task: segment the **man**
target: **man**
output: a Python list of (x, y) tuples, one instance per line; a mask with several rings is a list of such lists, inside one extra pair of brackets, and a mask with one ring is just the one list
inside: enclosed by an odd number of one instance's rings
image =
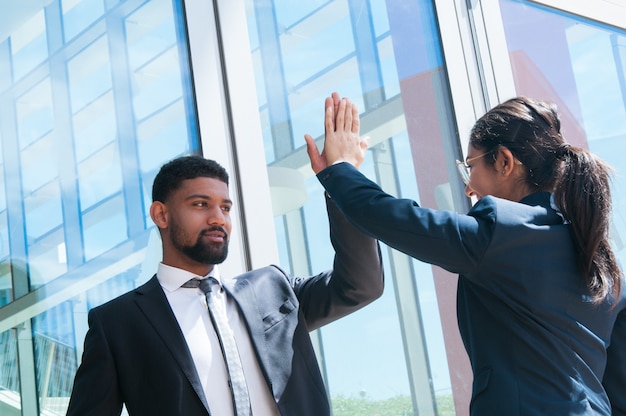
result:
[(293, 278), (274, 265), (245, 273), (232, 279), (220, 275), (216, 265), (226, 260), (231, 225), (228, 174), (217, 162), (197, 156), (185, 156), (163, 165), (154, 182), (150, 215), (161, 234), (163, 257), (156, 275), (144, 285), (90, 311), (89, 324), (82, 361), (76, 375), (67, 415), (119, 415), (124, 403), (130, 416), (147, 415), (185, 416), (204, 415), (222, 416), (235, 414), (228, 372), (204, 294), (196, 287), (183, 287), (189, 280), (212, 277), (220, 283), (206, 296), (225, 309), (237, 346), (248, 390), (246, 415), (324, 416), (330, 414), (330, 407), (308, 332), (361, 308), (381, 295), (383, 288), (383, 272), (377, 242), (359, 232), (347, 222), (329, 198), (327, 202), (332, 244), (336, 252), (333, 270), (305, 278)]

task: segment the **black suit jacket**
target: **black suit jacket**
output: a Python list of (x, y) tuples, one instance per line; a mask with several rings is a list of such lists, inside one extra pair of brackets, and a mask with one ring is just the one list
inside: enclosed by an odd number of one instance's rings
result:
[[(376, 241), (360, 233), (346, 221), (330, 201), (328, 207), (332, 243), (336, 252), (333, 270), (305, 278), (293, 278), (276, 266), (269, 266), (242, 274), (229, 282), (227, 278), (223, 285), (241, 309), (262, 371), (282, 415), (301, 416), (321, 416), (330, 414), (329, 402), (309, 335), (310, 331), (361, 308), (381, 295), (383, 288), (383, 275), (380, 254)], [(150, 281), (138, 288), (90, 311), (88, 332), (86, 336), (82, 362), (77, 372), (67, 414), (72, 416), (103, 415), (119, 415), (124, 403), (131, 416), (179, 415), (190, 416), (211, 414), (185, 340), (158, 280), (155, 275)]]

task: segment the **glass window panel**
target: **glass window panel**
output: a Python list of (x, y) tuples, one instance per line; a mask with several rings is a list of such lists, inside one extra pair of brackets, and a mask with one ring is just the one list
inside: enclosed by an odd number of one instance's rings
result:
[(88, 261), (114, 247), (128, 238), (126, 231), (127, 229), (127, 220), (124, 210), (124, 202), (122, 196), (118, 196), (108, 200), (104, 203), (97, 206), (83, 215), (83, 236), (85, 243), (85, 260)]
[(377, 37), (389, 32), (389, 22), (387, 12), (387, 5), (385, 0), (373, 0), (369, 2), (369, 6), (371, 10), (372, 19), (375, 33)]
[(276, 19), (280, 22), (279, 29), (283, 29), (294, 24), (298, 21), (312, 14), (318, 9), (331, 3), (327, 0), (313, 0), (302, 2), (294, 3), (288, 0), (276, 0), (273, 2), (274, 8), (273, 10), (276, 16)]
[(380, 61), (381, 73), (387, 96), (395, 96), (400, 93), (400, 83), (398, 77), (398, 70), (397, 70), (392, 41), (391, 37), (387, 36), (381, 38), (378, 44), (378, 52)]
[(79, 190), (81, 209), (85, 211), (89, 210), (92, 206), (122, 191), (123, 181), (118, 148), (116, 144), (109, 144), (83, 161), (79, 162), (78, 167)]
[(0, 307), (1, 307), (7, 304), (13, 299), (11, 273), (11, 266), (12, 262), (10, 258), (9, 243), (9, 237), (6, 210), (0, 212)]
[(55, 180), (36, 190), (25, 197), (24, 201), (24, 205), (26, 217), (26, 228), (29, 239), (36, 239), (41, 237), (46, 233), (63, 224), (62, 213), (61, 198), (58, 180)]
[(104, 7), (103, 0), (62, 0), (63, 28), (66, 41), (70, 40), (93, 23), (96, 20), (102, 16), (104, 12)]
[(71, 317), (73, 312), (73, 303), (68, 301), (60, 304), (37, 316), (33, 320), (33, 336), (37, 373), (37, 383), (41, 392), (40, 407), (45, 411), (55, 414), (63, 414), (68, 403), (67, 398), (71, 392), (74, 375), (77, 367), (77, 358), (75, 353), (73, 335), (73, 322), (66, 317)]
[(8, 411), (13, 411), (19, 415), (20, 392), (19, 377), (19, 371), (17, 355), (16, 335), (14, 330), (9, 330), (4, 332), (0, 333), (0, 387), (0, 402), (3, 403), (2, 406), (7, 406)]
[[(4, 168), (3, 164), (0, 164), (0, 212), (2, 212), (6, 213), (7, 206), (6, 193), (5, 179), (4, 174)], [(2, 246), (0, 246), (0, 253), (2, 253)]]
[[(613, 208), (613, 221), (611, 234), (618, 259), (622, 264), (626, 264), (626, 174), (626, 161), (623, 156), (626, 145), (626, 58), (626, 31), (525, 1), (515, 0), (500, 0), (501, 10), (517, 94), (524, 95), (555, 102), (558, 106), (562, 121), (562, 131), (565, 141), (588, 148), (613, 166), (615, 170), (612, 184)], [(551, 39), (550, 49), (545, 46), (545, 39)]]
[[(394, 282), (390, 280), (382, 297), (376, 300), (377, 308), (363, 308), (358, 315), (347, 316), (324, 328), (322, 332), (325, 347), (324, 354), (326, 367), (334, 369), (329, 376), (333, 405), (333, 409), (341, 409), (340, 404), (354, 400), (361, 401), (362, 406), (361, 411), (370, 407), (380, 410), (393, 401), (403, 404), (402, 411), (413, 414), (411, 396), (406, 380), (408, 376), (402, 342), (398, 342), (402, 337), (400, 322), (394, 314), (386, 313), (381, 315), (380, 310), (388, 309), (392, 311), (396, 309)], [(370, 366), (354, 365), (372, 360), (372, 351), (384, 351), (384, 361)], [(377, 414), (399, 415), (403, 414), (389, 410), (385, 413), (372, 413)], [(351, 412), (339, 412), (343, 415), (356, 414), (355, 409)], [(343, 351), (336, 347), (340, 345), (346, 346)], [(389, 264), (388, 258), (384, 256), (382, 260)], [(359, 345), (369, 346), (366, 348), (358, 348)], [(372, 339), (378, 339), (373, 346)], [(392, 273), (387, 268), (386, 273)]]
[(5, 38), (6, 35), (0, 34), (0, 92), (4, 91), (11, 85), (12, 79), (12, 70), (10, 54), (10, 44), (9, 39)]
[[(342, 95), (351, 97), (351, 100), (357, 104), (359, 108), (363, 108), (363, 103), (361, 97), (361, 88), (359, 76), (353, 76), (359, 72), (358, 64), (356, 59), (352, 58), (345, 61), (328, 71), (324, 71), (316, 76), (315, 82), (305, 84), (298, 90), (300, 94), (290, 94), (289, 98), (290, 108), (292, 108), (291, 117), (292, 131), (297, 132), (307, 132), (315, 137), (322, 136), (324, 127), (320, 121), (320, 114), (323, 114), (324, 101), (316, 101), (308, 98), (312, 96), (318, 95), (320, 90), (329, 91), (340, 88)], [(303, 134), (293, 134), (292, 147), (296, 148), (301, 146), (303, 142)], [(344, 80), (339, 87), (334, 85), (338, 80)], [(318, 117), (312, 117), (313, 114), (318, 114)], [(353, 95), (348, 95), (351, 91)]]
[(60, 228), (54, 232), (38, 240), (36, 244), (29, 245), (29, 279), (31, 290), (51, 281), (67, 272), (67, 265), (65, 252), (64, 237)]
[(170, 3), (160, 1), (147, 3), (126, 19), (125, 23), (128, 39), (128, 54), (129, 64), (132, 71), (133, 103), (135, 112), (138, 119), (142, 119), (169, 104), (182, 95), (182, 83), (181, 74), (177, 65), (172, 65), (172, 62), (179, 62), (180, 57), (176, 45), (176, 34), (174, 22), (170, 17), (172, 12)]
[[(304, 20), (291, 27), (287, 27), (286, 31), (280, 38), (282, 59), (284, 67), (286, 85), (290, 88), (295, 88), (310, 77), (322, 72), (328, 68), (336, 65), (354, 53), (355, 49), (351, 25), (346, 2), (336, 1), (329, 4)], [(322, 44), (327, 46), (324, 48), (318, 48)], [(304, 66), (302, 62), (308, 62)]]
[[(10, 256), (9, 228), (7, 218), (7, 201), (5, 179), (4, 173), (5, 169), (4, 164), (0, 163), (0, 308), (13, 300), (12, 279), (12, 270), (13, 262)], [(0, 140), (0, 154), (2, 149), (2, 143)]]
[(46, 78), (45, 80), (32, 87), (30, 90), (17, 99), (15, 104), (19, 129), (19, 139), (21, 149), (25, 148), (48, 132), (54, 128), (54, 122), (52, 96), (50, 79)]
[(135, 113), (138, 119), (142, 119), (171, 103), (182, 95), (181, 75), (178, 67), (171, 64), (178, 61), (178, 52), (176, 48), (171, 48), (161, 54), (141, 68), (134, 72), (133, 76), (134, 104)]
[(128, 16), (125, 20), (126, 43), (128, 51), (129, 64), (132, 70), (137, 70), (158, 55), (176, 44), (176, 30), (172, 14), (173, 12), (171, 2), (157, 1), (147, 2), (136, 11)]
[(102, 36), (92, 44), (85, 48), (67, 63), (72, 111), (76, 112), (112, 88), (112, 83), (109, 50), (108, 47), (108, 36)]
[(139, 156), (142, 168), (147, 172), (151, 170), (157, 170), (161, 163), (169, 157), (176, 155), (182, 154), (189, 151), (188, 137), (189, 133), (188, 127), (185, 116), (185, 107), (183, 101), (179, 100), (163, 110), (140, 123), (137, 134)]
[[(306, 170), (300, 163), (305, 163), (303, 133), (323, 136), (323, 105), (325, 96), (334, 90), (356, 102), (362, 112), (363, 136), (373, 132), (370, 154), (360, 169), (390, 192), (408, 197), (436, 208), (441, 195), (455, 190), (459, 201), (464, 199), (455, 170), (445, 168), (457, 157), (458, 139), (454, 132), (434, 12), (430, 1), (395, 2), (379, 0), (360, 2), (347, 1), (290, 3), (274, 2), (272, 11), (263, 1), (246, 0), (248, 23), (266, 157), (270, 166)], [(457, 331), (455, 313), (440, 316), (441, 296), (438, 281), (455, 279), (387, 248), (384, 253), (388, 287), (381, 299), (352, 315), (320, 329), (323, 344), (322, 361), (330, 392), (334, 414), (454, 414), (453, 384), (463, 390), (472, 375), (456, 374), (452, 381), (448, 369), (467, 356), (461, 346), (444, 342), (444, 333)], [(308, 199), (301, 210), (302, 218), (295, 212), (276, 216), (276, 230), (282, 264), (290, 264), (294, 273), (316, 272), (331, 267), (333, 252), (328, 242), (328, 231), (322, 189), (310, 172), (306, 182)], [(372, 350), (387, 352), (374, 367), (370, 365)], [(310, 249), (305, 259), (299, 258), (302, 235)], [(421, 333), (426, 341), (417, 342)]]
[(81, 162), (115, 140), (117, 133), (117, 122), (115, 114), (115, 106), (113, 92), (109, 91), (89, 104), (80, 111), (74, 115), (72, 125), (74, 133), (74, 146), (76, 154), (76, 159)]
[[(55, 134), (51, 132), (24, 149), (21, 153), (22, 175), (22, 182), (23, 192), (27, 195), (48, 183), (58, 178), (58, 167), (56, 163), (58, 156), (58, 140)], [(42, 169), (43, 165), (47, 168)]]
[(44, 11), (42, 10), (36, 13), (21, 25), (10, 37), (12, 58), (11, 61), (13, 69), (14, 79), (19, 79), (43, 62), (48, 56), (46, 27)]

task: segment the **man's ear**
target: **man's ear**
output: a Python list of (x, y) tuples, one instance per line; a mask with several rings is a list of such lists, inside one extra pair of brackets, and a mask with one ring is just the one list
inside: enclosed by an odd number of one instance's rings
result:
[(158, 228), (161, 229), (167, 228), (168, 222), (167, 208), (163, 202), (156, 201), (151, 204), (150, 209), (150, 215), (153, 221)]

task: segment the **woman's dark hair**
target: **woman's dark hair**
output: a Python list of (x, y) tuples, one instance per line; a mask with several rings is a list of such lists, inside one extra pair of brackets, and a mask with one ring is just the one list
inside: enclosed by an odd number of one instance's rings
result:
[[(470, 134), (470, 145), (487, 153), (495, 154), (500, 146), (506, 147), (526, 167), (525, 185), (535, 192), (542, 191), (554, 192), (555, 201), (564, 218), (571, 223), (573, 238), (578, 254), (579, 267), (584, 272), (593, 300), (598, 303), (611, 296), (620, 296), (622, 274), (609, 241), (610, 216), (612, 209), (610, 186), (611, 168), (599, 158), (587, 150), (567, 144), (560, 133), (560, 121), (555, 104), (522, 97), (516, 97), (496, 106), (477, 121)], [(495, 164), (495, 157), (485, 157), (485, 163)]]
[(152, 190), (152, 201), (165, 202), (173, 192), (179, 188), (184, 180), (193, 179), (199, 177), (215, 178), (227, 184), (228, 186), (229, 176), (225, 169), (215, 161), (198, 156), (193, 155), (191, 156), (183, 156), (173, 160), (163, 165), (154, 180)]

